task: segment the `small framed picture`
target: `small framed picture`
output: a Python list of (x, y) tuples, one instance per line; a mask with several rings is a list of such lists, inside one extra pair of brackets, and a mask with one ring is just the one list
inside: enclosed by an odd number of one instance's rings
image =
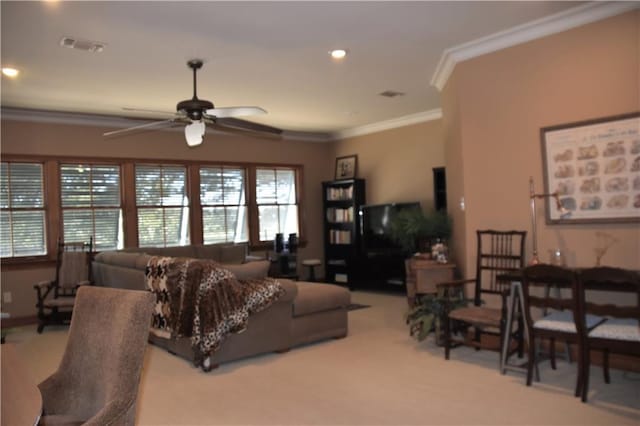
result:
[(356, 177), (357, 165), (357, 155), (350, 155), (336, 158), (335, 175), (335, 180), (344, 179), (351, 179)]

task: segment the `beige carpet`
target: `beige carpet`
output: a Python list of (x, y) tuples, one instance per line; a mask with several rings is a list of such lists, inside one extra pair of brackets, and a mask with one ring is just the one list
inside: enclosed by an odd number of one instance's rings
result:
[[(585, 405), (573, 396), (576, 365), (560, 361), (556, 372), (546, 363), (540, 365), (542, 381), (526, 388), (523, 374), (512, 372), (502, 376), (497, 369), (497, 353), (461, 348), (454, 350), (450, 361), (444, 361), (443, 350), (430, 341), (419, 344), (410, 338), (403, 321), (406, 302), (402, 296), (357, 291), (352, 294), (352, 301), (372, 307), (349, 312), (350, 335), (346, 339), (328, 341), (299, 348), (283, 354), (271, 354), (226, 364), (208, 374), (194, 368), (187, 362), (152, 346), (147, 352), (138, 405), (138, 424), (145, 425), (609, 425), (640, 424), (640, 375), (612, 370), (612, 384), (604, 385), (600, 368), (592, 368), (590, 402)], [(42, 335), (37, 335), (33, 326), (11, 331), (6, 340), (18, 343), (18, 351), (31, 368), (34, 379), (40, 381), (55, 370), (64, 348), (67, 329), (63, 327), (46, 329)]]

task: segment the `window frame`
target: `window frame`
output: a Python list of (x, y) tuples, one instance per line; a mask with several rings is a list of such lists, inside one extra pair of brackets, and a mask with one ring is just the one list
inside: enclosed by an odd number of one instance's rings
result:
[[(122, 216), (123, 222), (122, 226), (123, 228), (123, 248), (125, 247), (126, 233), (124, 229), (125, 215), (124, 211), (123, 186), (123, 169), (122, 164), (110, 162), (98, 161), (69, 162), (61, 160), (59, 161), (57, 166), (60, 203), (60, 226), (59, 235), (64, 239), (64, 214), (65, 210), (91, 210), (94, 215), (96, 210), (114, 209), (114, 206), (94, 206), (92, 197), (91, 207), (64, 207), (63, 203), (62, 182), (62, 167), (75, 165), (95, 167), (104, 166), (113, 167), (118, 169), (119, 183), (118, 181), (119, 203), (118, 208)], [(96, 241), (95, 232), (95, 219), (94, 219), (92, 236), (93, 234), (93, 246), (96, 247), (98, 242)]]
[[(140, 241), (139, 224), (140, 216), (139, 212), (143, 210), (160, 209), (163, 213), (163, 223), (166, 220), (165, 211), (171, 209), (184, 209), (186, 206), (187, 223), (186, 232), (189, 245), (193, 244), (191, 223), (193, 218), (191, 213), (193, 194), (190, 190), (189, 179), (190, 174), (188, 165), (177, 163), (170, 164), (162, 162), (134, 162), (134, 172), (133, 191), (135, 195), (134, 200), (134, 205), (136, 224), (135, 228), (136, 232), (135, 239), (137, 243), (136, 247), (140, 247)], [(162, 177), (164, 174), (164, 169), (173, 168), (184, 168), (183, 198), (187, 196), (187, 204), (165, 205), (163, 201), (163, 194), (162, 190), (163, 186), (164, 178), (161, 178), (160, 197), (160, 204), (152, 204), (148, 205), (144, 204), (139, 205), (137, 194), (138, 190), (137, 179), (137, 173), (138, 167), (144, 167), (151, 168), (158, 167)], [(167, 237), (166, 232), (163, 232), (163, 237), (164, 245), (161, 247), (176, 247), (174, 246), (167, 246)], [(155, 246), (143, 246), (146, 247), (157, 247)]]
[[(301, 239), (302, 237), (301, 209), (300, 204), (301, 196), (300, 187), (301, 181), (300, 177), (302, 172), (291, 166), (284, 166), (280, 165), (276, 166), (272, 165), (258, 165), (253, 169), (252, 186), (254, 190), (254, 196), (251, 198), (255, 205), (254, 215), (256, 219), (255, 226), (250, 230), (255, 231), (253, 242), (255, 241), (262, 246), (271, 244), (273, 240), (262, 240), (259, 234), (260, 232), (260, 217), (259, 212), (260, 206), (275, 206), (277, 207), (291, 204), (279, 204), (276, 190), (276, 201), (273, 203), (264, 203), (258, 204), (257, 199), (257, 173), (258, 169), (267, 170), (271, 170), (275, 173), (279, 170), (290, 170), (294, 172), (295, 194), (295, 204), (298, 223), (298, 238)], [(276, 178), (276, 185), (277, 183), (277, 176)]]
[(51, 250), (52, 245), (50, 242), (50, 237), (49, 233), (51, 228), (49, 220), (47, 181), (47, 168), (45, 162), (32, 157), (13, 157), (3, 156), (1, 162), (9, 165), (18, 163), (40, 165), (41, 169), (42, 207), (18, 208), (10, 207), (1, 209), (9, 212), (18, 211), (43, 211), (43, 224), (44, 254), (38, 254), (22, 256), (16, 256), (2, 257), (2, 263), (14, 263), (26, 261), (28, 262), (38, 260), (47, 259)]
[[(199, 205), (202, 222), (202, 230), (201, 235), (204, 244), (225, 244), (234, 243), (234, 241), (228, 241), (217, 243), (207, 243), (204, 241), (205, 237), (204, 232), (204, 210), (207, 208), (223, 208), (225, 211), (225, 223), (226, 221), (226, 210), (231, 207), (244, 208), (247, 216), (245, 220), (247, 225), (246, 233), (247, 241), (242, 243), (250, 243), (251, 239), (250, 230), (251, 232), (249, 198), (248, 196), (250, 183), (248, 182), (249, 176), (248, 167), (233, 165), (213, 165), (201, 164), (198, 168), (198, 175), (200, 180), (198, 186), (198, 196), (200, 207)], [(202, 182), (201, 178), (203, 169), (219, 169), (224, 177), (224, 170), (241, 170), (243, 177), (243, 190), (244, 204), (227, 204), (224, 200), (224, 194), (223, 197), (223, 202), (220, 204), (214, 204), (204, 203), (201, 196), (202, 186)], [(224, 193), (224, 183), (223, 185), (223, 195)]]
[(189, 229), (191, 245), (203, 244), (202, 215), (202, 207), (200, 203), (200, 184), (199, 173), (200, 167), (221, 167), (244, 168), (246, 173), (246, 183), (245, 192), (249, 230), (247, 243), (250, 250), (270, 250), (273, 246), (273, 241), (260, 241), (258, 233), (258, 206), (256, 200), (256, 168), (274, 168), (289, 169), (294, 171), (296, 182), (296, 193), (300, 247), (306, 247), (306, 228), (304, 211), (304, 165), (298, 164), (186, 160), (104, 157), (49, 156), (10, 154), (3, 154), (2, 162), (30, 162), (43, 164), (43, 182), (46, 230), (45, 231), (47, 254), (39, 256), (1, 258), (3, 266), (20, 269), (22, 264), (26, 267), (35, 263), (41, 263), (49, 266), (54, 264), (56, 255), (56, 244), (63, 231), (60, 174), (60, 165), (72, 163), (99, 165), (114, 165), (120, 167), (120, 193), (123, 218), (124, 249), (138, 247), (137, 211), (135, 196), (135, 164), (178, 165), (186, 166), (186, 193), (189, 198)]

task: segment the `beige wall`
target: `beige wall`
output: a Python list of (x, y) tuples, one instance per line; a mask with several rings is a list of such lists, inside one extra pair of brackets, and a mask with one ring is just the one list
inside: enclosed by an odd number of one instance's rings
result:
[[(447, 169), (452, 199), (464, 195), (466, 200), (464, 237), (456, 232), (456, 246), (466, 241), (466, 267), (469, 272), (475, 264), (475, 230), (479, 228), (518, 229), (530, 230), (528, 179), (532, 175), (538, 192), (543, 188), (541, 149), (539, 134), (542, 127), (625, 113), (640, 110), (640, 12), (636, 11), (459, 63), (443, 93), (443, 113), (446, 118)], [(538, 203), (537, 222), (539, 226), (538, 243), (541, 260), (548, 260), (547, 250), (556, 247), (566, 250), (569, 266), (592, 266), (595, 261), (596, 231), (604, 231), (618, 240), (603, 259), (603, 263), (630, 268), (640, 268), (640, 226), (636, 224), (584, 225), (545, 225), (543, 203)], [(461, 161), (465, 168), (455, 167), (449, 161)], [(531, 234), (528, 238), (528, 258), (531, 251)]]
[(435, 120), (417, 124), (342, 140), (334, 144), (335, 157), (356, 154), (358, 158), (358, 177), (366, 179), (366, 202), (370, 204), (419, 201), (424, 209), (433, 208), (433, 167), (444, 167), (445, 163), (442, 129), (442, 120)]
[[(334, 161), (331, 144), (254, 138), (245, 136), (208, 132), (202, 145), (191, 149), (186, 146), (183, 133), (178, 131), (151, 131), (125, 137), (106, 139), (101, 136), (103, 132), (111, 129), (90, 126), (34, 123), (3, 120), (1, 132), (2, 140), (2, 154), (21, 154), (158, 159), (174, 159), (288, 164), (300, 164), (304, 166), (304, 208), (301, 213), (305, 221), (308, 246), (300, 250), (300, 258), (323, 258), (321, 182), (331, 178)], [(35, 315), (35, 292), (32, 286), (36, 281), (53, 278), (54, 272), (52, 267), (21, 270), (3, 267), (1, 273), (2, 291), (12, 291), (13, 302), (9, 304), (2, 303), (2, 311), (11, 313), (14, 317)]]

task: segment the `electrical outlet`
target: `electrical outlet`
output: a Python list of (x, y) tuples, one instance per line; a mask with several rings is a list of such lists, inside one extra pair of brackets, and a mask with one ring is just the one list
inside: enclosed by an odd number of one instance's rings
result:
[(3, 299), (5, 303), (12, 303), (12, 293), (9, 291), (7, 291), (3, 293)]

